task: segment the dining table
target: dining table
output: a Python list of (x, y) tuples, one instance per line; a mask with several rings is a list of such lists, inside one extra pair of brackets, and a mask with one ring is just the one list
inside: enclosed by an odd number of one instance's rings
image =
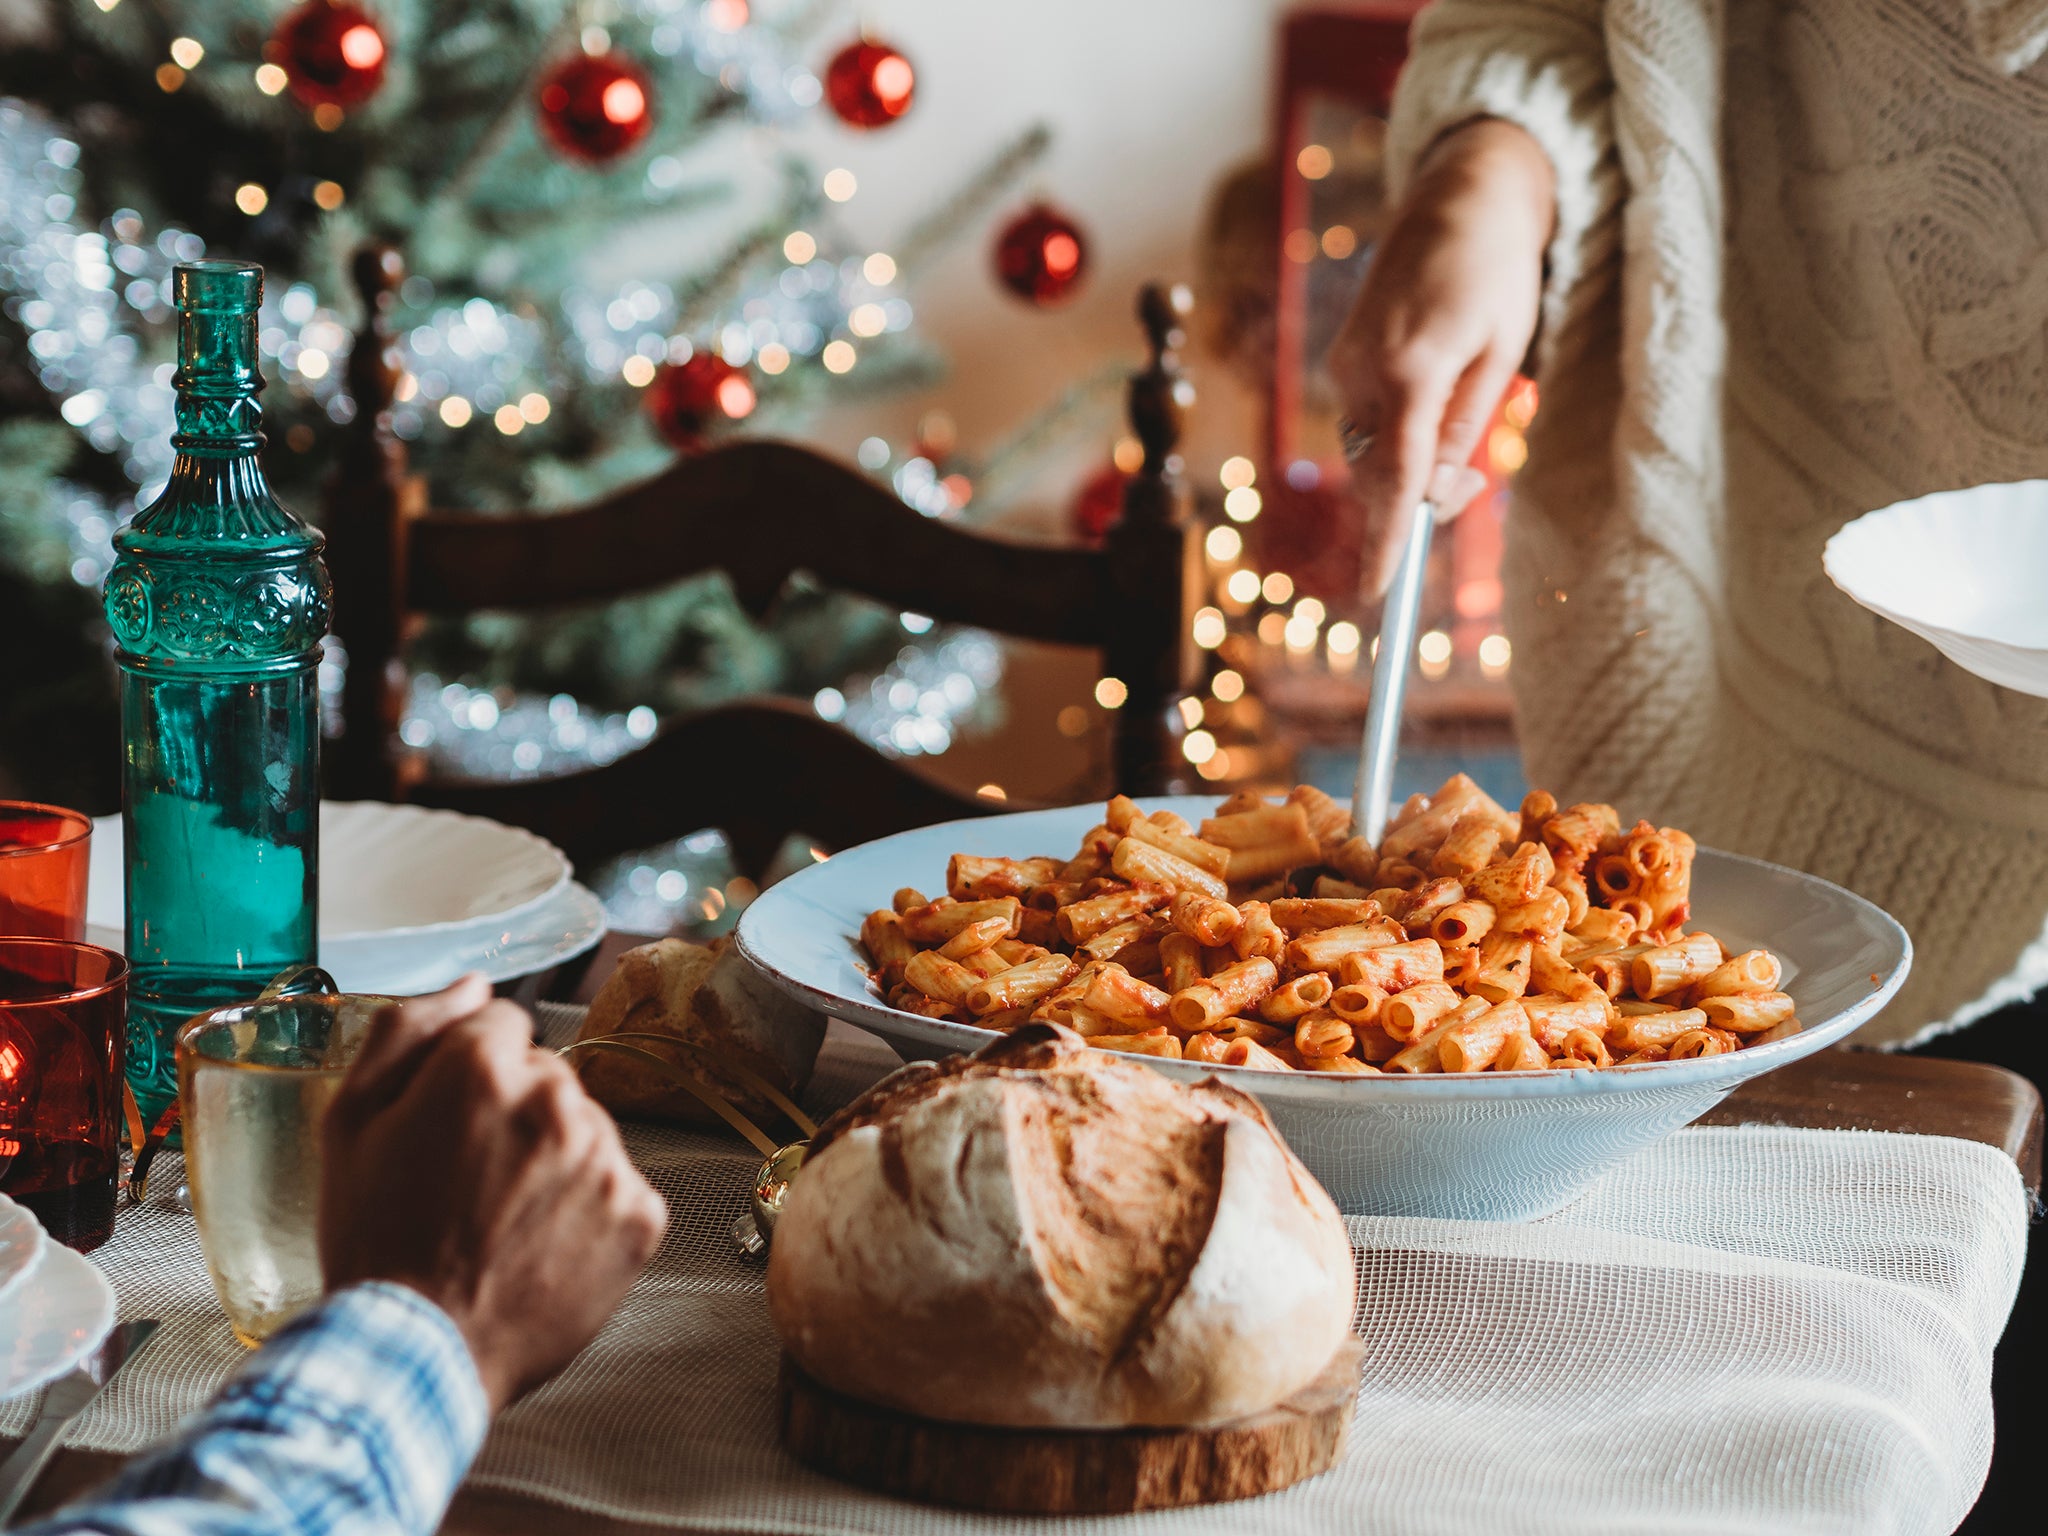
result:
[[(2027, 1080), (2002, 1068), (1966, 1062), (1838, 1048), (1821, 1052), (1745, 1084), (1698, 1122), (1705, 1127), (1831, 1132), (1854, 1131), (1935, 1138), (1991, 1149), (2012, 1166), (2032, 1208), (2038, 1210), (2044, 1145), (2041, 1097)], [(752, 1516), (735, 1516), (729, 1502), (694, 1517), (688, 1499), (672, 1505), (659, 1519), (637, 1518), (623, 1503), (599, 1497), (544, 1496), (530, 1479), (473, 1476), (455, 1497), (441, 1530), (455, 1536), (549, 1532), (551, 1536), (652, 1536), (655, 1532), (800, 1529), (809, 1531), (896, 1529), (886, 1516), (839, 1525), (825, 1516), (798, 1518), (769, 1501)], [(546, 981), (541, 993), (556, 1000), (538, 1010), (544, 1027), (563, 1039), (577, 1017), (570, 1007), (588, 1001), (624, 951), (651, 936), (614, 932), (592, 953)], [(111, 1473), (125, 1457), (116, 1451), (74, 1448), (59, 1451), (26, 1504), (24, 1518), (72, 1499)], [(894, 1062), (879, 1039), (834, 1020), (825, 1050), (848, 1073), (833, 1095), (841, 1100)], [(738, 1289), (700, 1277), (678, 1286), (677, 1297), (723, 1294), (717, 1306), (758, 1309), (758, 1271)], [(660, 1462), (666, 1426), (700, 1417), (666, 1409), (647, 1420), (648, 1445), (636, 1448), (641, 1461)], [(755, 1478), (816, 1479), (767, 1446), (750, 1465)], [(713, 1378), (673, 1381), (673, 1394), (713, 1390)], [(163, 1211), (124, 1211), (122, 1220), (171, 1221)], [(721, 1226), (701, 1240), (707, 1249), (720, 1244)], [(1191, 1521), (1189, 1532), (1233, 1528)], [(1162, 1534), (1182, 1516), (1160, 1515)], [(549, 1438), (544, 1424), (530, 1436), (537, 1445)], [(735, 1138), (733, 1166), (744, 1165)], [(196, 1241), (186, 1256), (196, 1270)], [(738, 1263), (730, 1250), (717, 1262)], [(752, 1317), (734, 1328), (757, 1327)], [(2002, 1324), (2009, 1293), (1997, 1313)], [(123, 1316), (131, 1315), (125, 1288)], [(644, 1329), (649, 1313), (635, 1314)], [(935, 1528), (912, 1523), (903, 1530)]]

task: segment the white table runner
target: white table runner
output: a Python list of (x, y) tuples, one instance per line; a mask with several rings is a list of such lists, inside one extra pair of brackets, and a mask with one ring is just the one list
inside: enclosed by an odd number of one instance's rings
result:
[[(1394, 1532), (1948, 1532), (1968, 1509), (1985, 1474), (1991, 1442), (1990, 1362), (2023, 1262), (2027, 1203), (2014, 1164), (1996, 1149), (1960, 1140), (1867, 1133), (1705, 1128), (1683, 1131), (1622, 1165), (1565, 1212), (1526, 1226), (1355, 1217), (1366, 1364), (1350, 1452), (1334, 1472), (1276, 1496), (1174, 1514), (1057, 1522), (1059, 1530), (1160, 1528), (1175, 1534), (1355, 1529)], [(658, 1257), (609, 1328), (568, 1372), (499, 1420), (471, 1481), (611, 1517), (706, 1530), (883, 1533), (1046, 1531), (1049, 1522), (965, 1516), (874, 1496), (805, 1471), (778, 1449), (774, 1424), (776, 1347), (761, 1295), (761, 1267), (738, 1257), (728, 1234), (759, 1159), (733, 1140), (636, 1127), (628, 1144), (670, 1203), (672, 1225)], [(150, 1354), (76, 1424), (71, 1444), (130, 1452), (167, 1433), (243, 1357), (213, 1302), (189, 1219), (160, 1200), (123, 1214), (115, 1237), (94, 1256), (116, 1282), (124, 1316), (157, 1315), (166, 1331)], [(810, 1099), (836, 1104), (895, 1063), (880, 1040), (835, 1024)], [(30, 1403), (0, 1406), (0, 1434), (21, 1434)], [(548, 1034), (565, 1039), (577, 1014), (546, 1009)]]

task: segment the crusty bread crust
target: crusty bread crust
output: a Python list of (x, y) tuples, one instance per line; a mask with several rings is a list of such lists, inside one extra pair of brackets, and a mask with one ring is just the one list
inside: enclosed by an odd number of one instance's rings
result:
[(792, 1357), (820, 1383), (857, 1398), (929, 1417), (996, 1425), (1076, 1427), (1215, 1424), (1260, 1412), (1305, 1386), (1325, 1368), (1348, 1333), (1356, 1285), (1348, 1239), (1335, 1205), (1289, 1152), (1253, 1100), (1215, 1083), (1184, 1089), (1144, 1066), (1085, 1049), (1078, 1036), (1054, 1026), (1027, 1026), (977, 1057), (899, 1072), (825, 1124), (779, 1219), (766, 1282), (772, 1317)]

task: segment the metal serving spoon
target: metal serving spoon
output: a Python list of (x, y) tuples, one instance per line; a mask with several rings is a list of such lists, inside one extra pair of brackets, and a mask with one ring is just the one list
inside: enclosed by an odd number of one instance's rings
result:
[(1403, 552), (1387, 596), (1377, 640), (1372, 681), (1352, 806), (1352, 831), (1377, 848), (1388, 820), (1406, 684), (1416, 640), (1423, 586), (1436, 517), (1435, 503), (1424, 499), (1415, 510), (1404, 541)]

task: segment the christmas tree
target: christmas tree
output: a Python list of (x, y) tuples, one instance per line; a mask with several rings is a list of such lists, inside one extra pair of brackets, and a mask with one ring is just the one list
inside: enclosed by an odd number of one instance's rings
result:
[[(0, 12), (0, 602), (0, 643), (41, 648), (0, 687), (0, 782), (81, 784), (80, 744), (106, 728), (108, 687), (89, 635), (91, 602), (120, 522), (157, 492), (171, 465), (169, 268), (206, 251), (257, 260), (269, 270), (262, 333), (270, 477), (309, 513), (353, 412), (342, 365), (360, 310), (346, 278), (351, 255), (369, 238), (397, 246), (408, 270), (397, 318), (405, 366), (394, 423), (436, 506), (489, 509), (572, 505), (736, 430), (789, 433), (822, 404), (930, 378), (936, 361), (914, 338), (909, 283), (934, 248), (980, 216), (1045, 147), (1044, 131), (1030, 127), (888, 252), (853, 246), (833, 219), (854, 177), (810, 166), (774, 130), (817, 111), (859, 128), (882, 128), (912, 106), (918, 81), (909, 59), (821, 3), (759, 0), (5, 0)], [(751, 624), (716, 578), (567, 621), (474, 620), (424, 637), (407, 742), (455, 758), (468, 771), (538, 772), (628, 750), (661, 712), (764, 689), (808, 693), (900, 751), (940, 750), (954, 720), (906, 725), (877, 702), (930, 658), (904, 647), (917, 622), (816, 591), (792, 594), (769, 629)], [(860, 460), (930, 515), (957, 513), (969, 487), (929, 446), (868, 441)], [(958, 707), (983, 710), (990, 660), (935, 634), (921, 643), (980, 680)]]

